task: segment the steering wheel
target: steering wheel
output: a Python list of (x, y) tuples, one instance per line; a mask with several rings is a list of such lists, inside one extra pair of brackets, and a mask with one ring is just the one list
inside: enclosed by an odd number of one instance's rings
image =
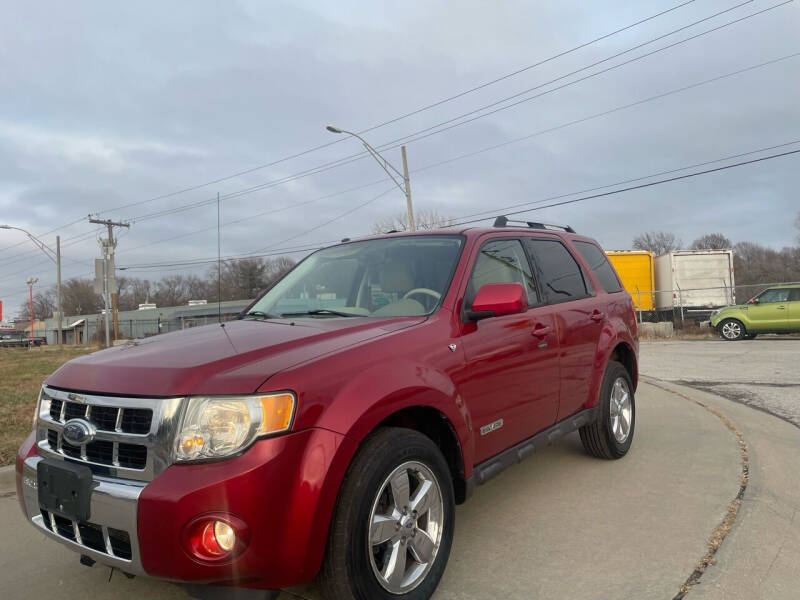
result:
[(407, 299), (411, 296), (415, 294), (422, 294), (433, 297), (437, 302), (441, 298), (441, 294), (433, 290), (426, 288), (414, 288), (404, 294), (403, 299)]

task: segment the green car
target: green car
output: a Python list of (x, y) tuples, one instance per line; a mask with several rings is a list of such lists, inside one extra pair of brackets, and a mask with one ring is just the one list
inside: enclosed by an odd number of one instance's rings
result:
[(710, 326), (718, 331), (723, 339), (731, 341), (755, 338), (758, 333), (787, 333), (800, 332), (800, 284), (787, 284), (766, 289), (743, 305), (730, 306), (716, 311), (711, 315)]

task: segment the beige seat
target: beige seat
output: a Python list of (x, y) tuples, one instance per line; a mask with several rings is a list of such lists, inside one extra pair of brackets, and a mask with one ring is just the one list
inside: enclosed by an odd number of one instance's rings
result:
[(401, 316), (424, 315), (426, 310), (422, 303), (412, 298), (402, 299), (402, 295), (414, 288), (414, 279), (412, 274), (405, 263), (397, 261), (389, 261), (382, 268), (379, 275), (379, 281), (383, 292), (397, 295), (397, 300), (376, 310), (372, 314), (376, 316)]

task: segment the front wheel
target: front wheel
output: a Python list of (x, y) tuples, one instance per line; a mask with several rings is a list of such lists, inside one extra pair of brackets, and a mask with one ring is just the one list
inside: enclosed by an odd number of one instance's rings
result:
[(594, 422), (579, 428), (580, 438), (587, 453), (598, 458), (611, 459), (619, 459), (627, 453), (632, 443), (635, 425), (636, 410), (632, 382), (629, 374), (621, 363), (611, 360), (607, 366), (600, 392), (598, 417)]
[(735, 319), (724, 319), (718, 326), (718, 330), (722, 338), (728, 341), (737, 341), (746, 338), (746, 331), (744, 325), (739, 321)]
[(444, 571), (448, 559), (454, 533), (454, 494), (449, 468), (438, 447), (427, 437), (415, 431), (401, 428), (381, 428), (365, 440), (348, 470), (341, 488), (329, 535), (326, 553), (319, 580), (324, 597), (330, 600), (348, 599), (365, 600), (427, 600), (434, 592)]

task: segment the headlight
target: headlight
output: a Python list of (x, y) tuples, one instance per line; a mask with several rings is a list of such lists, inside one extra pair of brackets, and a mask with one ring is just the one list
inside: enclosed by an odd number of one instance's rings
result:
[(38, 423), (38, 421), (40, 414), (42, 397), (44, 393), (43, 387), (41, 387), (40, 392), (38, 396), (35, 404), (35, 408), (33, 420), (33, 429), (36, 430)]
[(176, 444), (175, 457), (177, 461), (188, 461), (219, 458), (230, 456), (246, 448), (258, 437), (287, 431), (291, 425), (295, 404), (295, 397), (292, 393), (285, 392), (275, 394), (251, 396), (219, 397), (193, 397), (188, 399)]

